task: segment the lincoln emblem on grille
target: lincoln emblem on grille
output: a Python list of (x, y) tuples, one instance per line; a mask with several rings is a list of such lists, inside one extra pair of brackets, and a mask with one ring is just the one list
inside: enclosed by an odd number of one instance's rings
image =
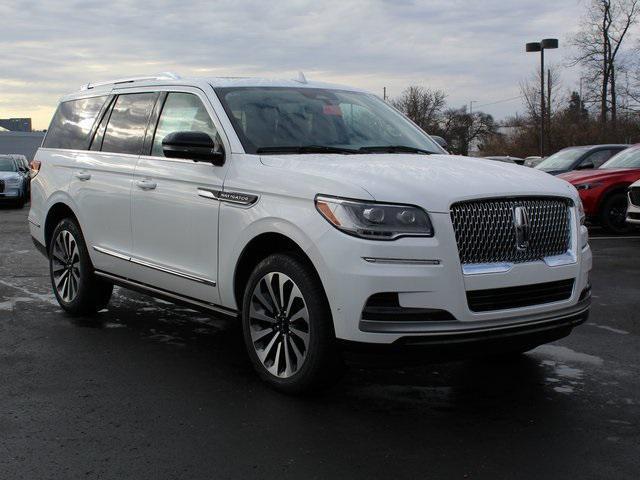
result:
[(516, 248), (520, 251), (526, 250), (529, 246), (530, 232), (530, 225), (528, 212), (526, 208), (521, 206), (517, 206), (513, 208), (513, 219), (516, 235)]

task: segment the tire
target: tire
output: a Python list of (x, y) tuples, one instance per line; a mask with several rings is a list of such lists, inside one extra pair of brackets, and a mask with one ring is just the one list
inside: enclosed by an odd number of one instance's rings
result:
[(50, 277), (54, 293), (59, 304), (65, 311), (73, 315), (91, 315), (105, 307), (109, 303), (114, 285), (99, 278), (95, 275), (82, 232), (74, 219), (66, 218), (57, 225), (53, 232), (49, 252)]
[[(261, 261), (255, 268), (250, 277), (243, 296), (242, 320), (244, 340), (251, 362), (261, 378), (277, 390), (290, 394), (302, 394), (327, 386), (338, 379), (342, 364), (339, 353), (336, 348), (335, 336), (330, 309), (320, 281), (315, 271), (295, 256), (287, 254), (274, 254)], [(284, 296), (284, 302), (279, 299)]]
[(603, 202), (601, 210), (601, 224), (606, 231), (613, 234), (619, 235), (627, 233), (631, 230), (631, 226), (626, 222), (627, 198), (624, 193), (617, 193), (609, 197)]

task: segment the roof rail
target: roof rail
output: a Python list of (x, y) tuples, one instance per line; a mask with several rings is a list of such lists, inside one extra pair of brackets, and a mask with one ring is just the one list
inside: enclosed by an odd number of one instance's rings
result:
[(177, 80), (181, 78), (180, 76), (174, 73), (170, 72), (164, 72), (154, 75), (134, 77), (129, 77), (105, 81), (99, 82), (89, 83), (85, 84), (80, 87), (81, 90), (87, 90), (95, 88), (100, 86), (113, 85), (138, 82), (138, 81), (161, 80)]

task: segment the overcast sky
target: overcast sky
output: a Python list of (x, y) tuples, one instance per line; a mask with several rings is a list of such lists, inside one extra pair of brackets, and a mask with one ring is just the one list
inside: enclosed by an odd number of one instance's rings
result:
[[(547, 56), (552, 63), (561, 63), (566, 53), (566, 40), (576, 28), (586, 4), (578, 0), (311, 0), (144, 1), (126, 2), (44, 0), (40, 1), (0, 2), (0, 117), (31, 116), (37, 129), (46, 128), (59, 97), (88, 82), (131, 75), (173, 71), (183, 75), (264, 76), (293, 79), (301, 69), (310, 79), (343, 83), (365, 88), (381, 95), (385, 85), (390, 96), (396, 96), (410, 84), (446, 90), (450, 106), (462, 106), (472, 100), (479, 106), (519, 95), (519, 82), (538, 66), (539, 56), (524, 53), (524, 43), (548, 37), (559, 37), (563, 49), (550, 52)], [(480, 107), (500, 119), (523, 109), (520, 99)], [(565, 69), (562, 73), (564, 88), (576, 88), (577, 72)]]

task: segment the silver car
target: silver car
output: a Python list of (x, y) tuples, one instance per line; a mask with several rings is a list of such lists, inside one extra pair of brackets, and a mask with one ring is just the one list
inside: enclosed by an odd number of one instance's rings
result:
[(4, 203), (11, 202), (19, 208), (23, 207), (27, 200), (29, 195), (29, 170), (20, 159), (16, 159), (11, 155), (0, 155), (0, 202)]

